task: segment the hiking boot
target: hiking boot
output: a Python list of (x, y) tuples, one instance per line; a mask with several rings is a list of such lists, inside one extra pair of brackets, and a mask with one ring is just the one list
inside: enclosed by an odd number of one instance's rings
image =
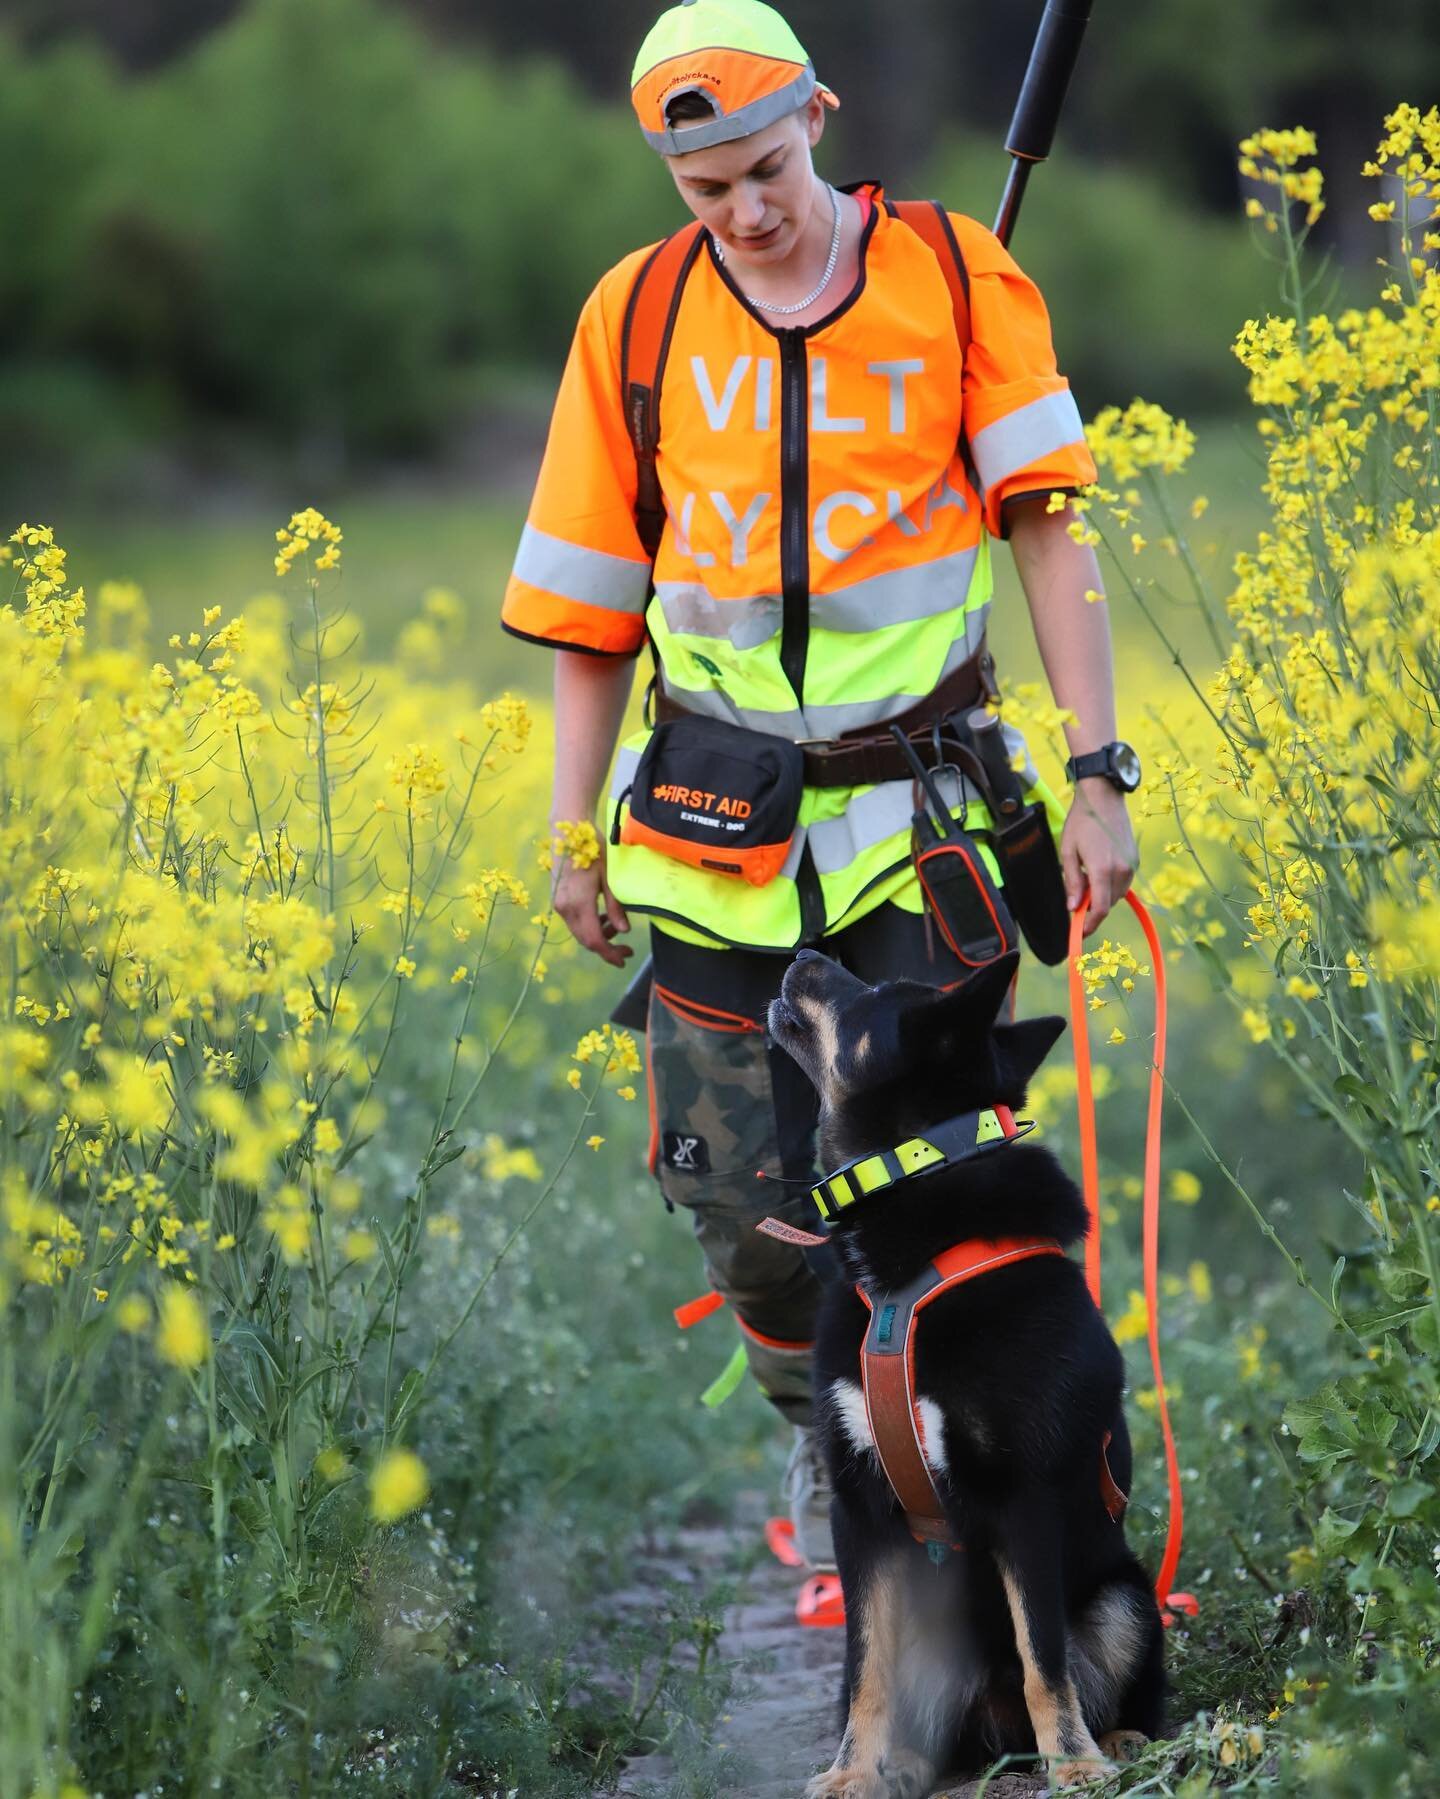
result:
[(833, 1572), (836, 1568), (830, 1520), (831, 1484), (814, 1429), (797, 1425), (795, 1443), (788, 1461), (784, 1479), (784, 1495), (793, 1525), (795, 1547), (811, 1570)]

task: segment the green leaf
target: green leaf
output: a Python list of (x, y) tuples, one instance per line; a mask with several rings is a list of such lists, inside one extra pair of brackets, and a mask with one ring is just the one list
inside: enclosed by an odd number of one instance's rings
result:
[(256, 1440), (267, 1443), (271, 1435), (270, 1427), (259, 1408), (217, 1364), (216, 1375), (216, 1388), (218, 1401), (234, 1420)]
[(226, 1345), (252, 1354), (266, 1362), (276, 1377), (283, 1380), (285, 1376), (283, 1352), (274, 1338), (260, 1326), (251, 1323), (235, 1322), (225, 1333)]
[(1212, 991), (1219, 993), (1227, 990), (1234, 984), (1229, 967), (1210, 942), (1198, 939), (1193, 941), (1193, 946), (1206, 966)]
[(1389, 1335), (1406, 1322), (1428, 1312), (1428, 1305), (1423, 1304), (1412, 1306), (1371, 1310), (1351, 1315), (1348, 1321), (1355, 1334), (1362, 1339)]
[(48, 1534), (35, 1547), (29, 1559), (28, 1578), (35, 1592), (47, 1599), (53, 1598), (76, 1573), (85, 1542), (84, 1531), (77, 1528), (63, 1537)]
[(374, 1133), (356, 1139), (346, 1147), (337, 1158), (335, 1165), (336, 1172), (343, 1170), (352, 1159), (372, 1140)]
[(1327, 1507), (1315, 1526), (1315, 1542), (1322, 1553), (1332, 1554), (1349, 1543), (1361, 1528), (1362, 1520), (1349, 1520)]
[(393, 1434), (399, 1434), (410, 1415), (418, 1406), (423, 1389), (423, 1373), (417, 1369), (411, 1369), (404, 1377), (397, 1392), (393, 1403), (390, 1429)]
[(1390, 1517), (1403, 1519), (1412, 1517), (1429, 1501), (1433, 1501), (1437, 1493), (1432, 1482), (1414, 1478), (1408, 1478), (1391, 1488), (1388, 1499), (1387, 1512)]
[(1333, 1090), (1341, 1095), (1359, 1100), (1381, 1118), (1387, 1117), (1392, 1109), (1391, 1097), (1374, 1083), (1365, 1081), (1357, 1076), (1347, 1074), (1336, 1078)]

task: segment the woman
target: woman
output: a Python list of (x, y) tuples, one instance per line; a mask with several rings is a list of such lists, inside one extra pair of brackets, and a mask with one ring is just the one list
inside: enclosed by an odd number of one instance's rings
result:
[[(1093, 551), (1074, 542), (1051, 498), (1095, 479), (1076, 407), (1055, 365), (1044, 303), (996, 239), (971, 219), (948, 215), (968, 275), (967, 341), (938, 255), (871, 184), (840, 193), (817, 175), (811, 159), (835, 100), (782, 17), (756, 0), (686, 0), (659, 19), (637, 57), (632, 95), (642, 128), (699, 225), (671, 304), (656, 465), (666, 518), (652, 570), (636, 515), (635, 383), (622, 393), (631, 301), (651, 251), (634, 252), (603, 277), (582, 312), (502, 618), (507, 630), (556, 648), (554, 821), (593, 819), (647, 635), (657, 661), (657, 705), (679, 750), (668, 774), (640, 761), (649, 729), (622, 745), (612, 786), (608, 858), (561, 872), (555, 905), (579, 943), (617, 967), (630, 957), (631, 912), (649, 914), (655, 979), (648, 1016), (653, 1168), (668, 1201), (691, 1209), (712, 1285), (732, 1303), (761, 1390), (799, 1430), (790, 1469), (798, 1541), (813, 1566), (830, 1566), (826, 1502), (810, 1452), (809, 1345), (821, 1275), (802, 1253), (753, 1230), (759, 1215), (785, 1209), (754, 1183), (756, 1169), (809, 1178), (816, 1098), (764, 1030), (765, 1011), (795, 947), (818, 944), (867, 981), (903, 974), (945, 985), (967, 972), (928, 926), (910, 858), (912, 784), (884, 730), (895, 719), (924, 751), (936, 718), (976, 706), (992, 692), (984, 646), (992, 536), (1010, 539), (1055, 700), (1078, 720), (1067, 731), (1076, 789), (1058, 843), (1070, 908), (1088, 885), (1090, 933), (1127, 889), (1137, 860), (1124, 794), (1134, 783), (1133, 752), (1116, 743), (1108, 621)], [(758, 803), (785, 791), (786, 769), (803, 769), (803, 793), (770, 842), (740, 851)], [(980, 796), (955, 774), (950, 792), (985, 848)], [(1017, 733), (1006, 730), (1029, 793), (1042, 793)], [(646, 820), (667, 807), (676, 836)]]

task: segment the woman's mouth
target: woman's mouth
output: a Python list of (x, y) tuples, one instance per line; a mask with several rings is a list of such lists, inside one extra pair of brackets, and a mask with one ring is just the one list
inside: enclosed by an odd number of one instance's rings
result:
[(737, 247), (752, 251), (767, 248), (776, 240), (782, 227), (783, 221), (764, 233), (749, 235), (737, 235), (733, 240)]

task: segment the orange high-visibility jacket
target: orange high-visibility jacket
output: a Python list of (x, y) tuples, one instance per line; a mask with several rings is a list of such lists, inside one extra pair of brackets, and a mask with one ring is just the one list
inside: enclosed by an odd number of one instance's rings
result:
[[(620, 393), (620, 346), (626, 301), (648, 250), (629, 256), (603, 277), (584, 307), (559, 392), (540, 476), (504, 602), (501, 623), (514, 634), (573, 651), (632, 656), (651, 635), (668, 693), (686, 709), (795, 739), (826, 738), (899, 715), (980, 648), (991, 598), (988, 536), (1003, 536), (1009, 503), (1087, 484), (1097, 477), (1069, 385), (1058, 372), (1043, 298), (991, 232), (967, 216), (949, 214), (968, 272), (972, 340), (962, 357), (946, 278), (930, 248), (869, 189), (858, 286), (820, 324), (790, 329), (750, 308), (706, 242), (681, 293), (662, 392), (657, 468), (668, 517), (652, 573), (635, 526), (636, 466)], [(639, 844), (612, 849), (609, 880), (621, 902), (718, 941), (787, 948), (801, 938), (799, 881), (817, 880), (827, 930), (909, 885), (910, 783), (870, 789), (808, 791), (789, 864), (765, 889), (683, 865)], [(643, 734), (622, 747), (615, 792), (635, 765)], [(959, 447), (963, 429), (978, 486)]]

